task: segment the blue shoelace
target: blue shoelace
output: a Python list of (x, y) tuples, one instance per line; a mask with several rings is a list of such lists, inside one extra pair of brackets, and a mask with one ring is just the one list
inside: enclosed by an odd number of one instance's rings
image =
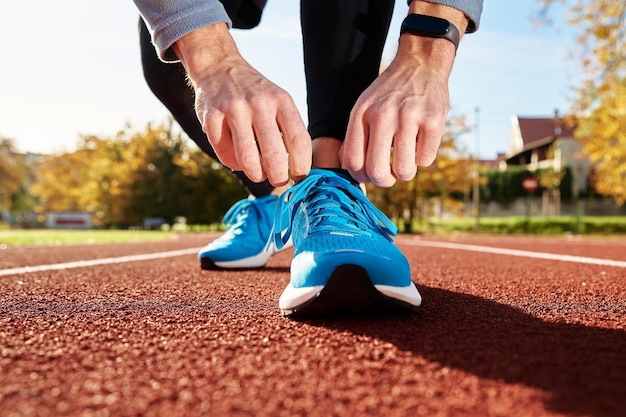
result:
[(375, 234), (381, 235), (392, 242), (398, 228), (388, 219), (386, 215), (376, 208), (358, 188), (345, 179), (333, 173), (328, 175), (318, 174), (312, 174), (288, 190), (278, 202), (277, 213), (281, 213), (285, 210), (291, 210), (288, 225), (283, 224), (286, 216), (278, 215), (275, 220), (274, 231), (274, 242), (279, 249), (283, 247), (291, 236), (293, 221), (299, 210), (306, 209), (308, 221), (308, 234), (312, 235), (316, 233), (346, 233), (371, 236)]
[(234, 236), (240, 235), (244, 232), (243, 227), (245, 225), (246, 221), (250, 214), (250, 210), (254, 210), (259, 218), (259, 223), (266, 224), (270, 224), (271, 221), (266, 212), (258, 207), (259, 201), (254, 199), (245, 199), (237, 202), (228, 210), (224, 217), (223, 223), (227, 226), (227, 233), (231, 234)]

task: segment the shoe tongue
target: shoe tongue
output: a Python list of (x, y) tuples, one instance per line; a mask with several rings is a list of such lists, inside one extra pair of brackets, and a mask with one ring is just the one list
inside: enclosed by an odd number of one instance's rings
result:
[(325, 168), (323, 169), (319, 168), (315, 168), (311, 170), (311, 174), (318, 174), (323, 175), (327, 177), (331, 177), (334, 176), (342, 178), (348, 181), (352, 184), (358, 187), (359, 183), (352, 178), (347, 170), (336, 168)]

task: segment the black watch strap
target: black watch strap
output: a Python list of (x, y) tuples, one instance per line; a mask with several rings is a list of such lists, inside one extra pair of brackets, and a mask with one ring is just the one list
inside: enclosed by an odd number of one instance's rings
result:
[(450, 22), (444, 19), (436, 17), (418, 14), (409, 14), (402, 23), (401, 30), (401, 34), (407, 32), (419, 36), (447, 39), (455, 45), (455, 51), (458, 47), (460, 40), (460, 33), (456, 26)]

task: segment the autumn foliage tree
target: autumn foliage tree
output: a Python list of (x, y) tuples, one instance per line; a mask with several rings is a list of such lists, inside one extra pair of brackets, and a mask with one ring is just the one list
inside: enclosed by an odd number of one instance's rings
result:
[(87, 136), (82, 138), (75, 151), (49, 156), (40, 164), (32, 191), (40, 200), (45, 211), (85, 211), (94, 213), (96, 224), (108, 226), (128, 226), (141, 225), (145, 217), (161, 217), (170, 224), (178, 216), (185, 216), (189, 223), (216, 223), (232, 203), (246, 195), (244, 190), (231, 174), (196, 148), (187, 146), (191, 143), (174, 130), (171, 121), (138, 131), (126, 128), (110, 139)]
[(29, 173), (23, 156), (16, 151), (12, 140), (5, 138), (0, 138), (0, 213), (5, 212), (15, 214), (21, 209), (27, 208), (24, 202), (26, 193), (26, 189), (29, 179)]
[(96, 212), (102, 199), (102, 180), (103, 174), (97, 163), (103, 160), (99, 154), (102, 150), (96, 138), (84, 138), (81, 148), (74, 152), (46, 156), (42, 161), (36, 172), (36, 181), (33, 185), (31, 190), (34, 195), (39, 197), (46, 211), (79, 211)]
[[(594, 164), (593, 185), (600, 194), (612, 196), (618, 205), (622, 205), (626, 200), (626, 3), (622, 0), (573, 0), (565, 3), (568, 7), (567, 22), (576, 28), (578, 35), (576, 50), (584, 75), (583, 83), (577, 88), (577, 98), (573, 110), (578, 128), (574, 134), (582, 144), (584, 152)], [(564, 3), (558, 0), (539, 0), (547, 9), (555, 2)]]

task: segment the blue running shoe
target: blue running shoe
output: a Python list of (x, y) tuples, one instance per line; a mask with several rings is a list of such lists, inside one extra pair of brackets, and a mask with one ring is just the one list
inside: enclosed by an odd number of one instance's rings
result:
[(313, 169), (307, 177), (284, 193), (279, 200), (274, 228), (274, 242), (279, 249), (291, 239), (295, 249), (291, 267), (291, 280), (279, 299), (279, 306), (283, 315), (375, 313), (415, 310), (421, 303), (421, 297), (411, 279), (409, 264), (406, 258), (394, 244), (392, 238), (397, 232), (397, 227), (379, 210), (370, 202), (359, 187), (353, 183), (348, 175), (338, 171)]
[(268, 245), (274, 219), (278, 197), (271, 195), (260, 198), (249, 197), (234, 204), (226, 213), (223, 221), (227, 228), (224, 234), (201, 249), (198, 255), (202, 269), (208, 270), (223, 269), (246, 269), (263, 267), (276, 250), (274, 245)]

